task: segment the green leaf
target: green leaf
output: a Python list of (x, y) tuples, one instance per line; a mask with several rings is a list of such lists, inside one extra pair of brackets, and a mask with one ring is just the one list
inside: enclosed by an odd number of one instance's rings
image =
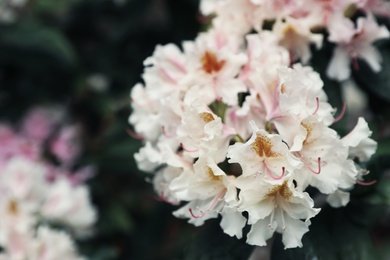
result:
[(378, 147), (376, 152), (376, 156), (386, 155), (390, 157), (390, 137), (387, 137), (387, 138), (379, 140), (378, 143)]
[(390, 180), (388, 179), (382, 179), (378, 184), (376, 188), (377, 191), (373, 194), (364, 198), (364, 202), (369, 204), (376, 205), (390, 205)]
[(71, 6), (78, 2), (80, 2), (80, 0), (55, 0), (57, 1), (49, 0), (37, 0), (35, 4), (34, 3), (34, 7), (38, 12), (55, 13), (63, 13), (68, 10)]
[(98, 161), (100, 170), (105, 172), (123, 174), (129, 174), (133, 172), (138, 172), (133, 156), (139, 149), (139, 144), (135, 141), (130, 138), (129, 136), (126, 140), (122, 140), (107, 147), (107, 150), (102, 153)]
[(110, 219), (109, 223), (110, 223), (115, 227), (112, 229), (122, 232), (126, 233), (130, 231), (132, 228), (133, 224), (130, 217), (129, 216), (128, 212), (120, 205), (115, 204), (111, 204), (113, 205), (108, 209), (110, 213), (109, 214)]
[(50, 70), (52, 65), (57, 68), (68, 69), (74, 68), (76, 64), (76, 57), (72, 47), (62, 33), (56, 29), (47, 27), (34, 21), (30, 20), (31, 21), (24, 21), (8, 27), (1, 28), (0, 33), (0, 58), (3, 60), (7, 60), (18, 64), (18, 66), (35, 71)]
[(198, 233), (194, 236), (193, 240), (188, 246), (185, 250), (184, 256), (179, 259), (196, 260), (200, 259), (205, 260), (223, 260), (244, 259), (248, 259), (254, 247), (247, 244), (244, 239), (238, 239), (234, 237), (233, 238), (223, 233), (223, 232), (216, 220), (208, 220), (205, 226), (199, 229)]
[(337, 244), (339, 259), (346, 260), (369, 260), (378, 259), (378, 253), (373, 243), (373, 240), (368, 230), (351, 224), (347, 222), (348, 223), (339, 223), (335, 228), (333, 237), (335, 244)]
[[(375, 223), (382, 214), (378, 211), (374, 212), (370, 212), (374, 208), (365, 206), (357, 201), (353, 205), (349, 205), (345, 208), (334, 209), (329, 206), (324, 207), (316, 217), (312, 219), (312, 223), (309, 227), (309, 232), (304, 235), (302, 240), (303, 248), (297, 248), (284, 250), (281, 235), (277, 235), (274, 240), (271, 255), (273, 260), (294, 260), (315, 259), (364, 260), (378, 259), (378, 251), (375, 246), (368, 225)], [(377, 210), (382, 207), (376, 207)]]

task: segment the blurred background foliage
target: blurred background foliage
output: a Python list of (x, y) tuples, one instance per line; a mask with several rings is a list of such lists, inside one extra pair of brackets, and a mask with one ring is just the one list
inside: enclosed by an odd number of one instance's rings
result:
[[(0, 23), (0, 119), (17, 122), (30, 107), (60, 104), (70, 113), (72, 120), (83, 127), (84, 152), (79, 165), (92, 163), (98, 167), (98, 175), (89, 181), (94, 202), (99, 212), (99, 219), (93, 236), (78, 242), (82, 254), (92, 259), (247, 259), (255, 249), (241, 240), (227, 237), (218, 226), (219, 220), (210, 220), (202, 227), (196, 228), (172, 216), (173, 207), (157, 200), (147, 175), (138, 171), (133, 158), (141, 143), (127, 134), (130, 105), (129, 95), (131, 87), (142, 80), (143, 60), (153, 52), (155, 45), (172, 42), (179, 44), (184, 40), (194, 39), (204, 20), (198, 12), (198, 0), (30, 0), (26, 6), (17, 10), (17, 18), (13, 23)], [(359, 70), (355, 70), (353, 76), (368, 107), (363, 110), (355, 111), (353, 107), (347, 110), (347, 115), (333, 127), (343, 136), (354, 125), (358, 114), (366, 116), (374, 132), (373, 137), (379, 142), (378, 153), (367, 166), (371, 173), (370, 180), (377, 179), (378, 183), (369, 187), (357, 186), (352, 193), (352, 200), (346, 208), (336, 209), (325, 207), (313, 221), (310, 232), (303, 237), (304, 248), (284, 251), (279, 235), (272, 240), (272, 259), (390, 259), (390, 253), (390, 118), (390, 41), (379, 43), (384, 60), (383, 71), (377, 75), (363, 62), (359, 62)], [(320, 51), (314, 51), (312, 65), (321, 74), (331, 104), (341, 109), (344, 100), (350, 98), (342, 85), (326, 78), (324, 72), (334, 46), (328, 45)], [(383, 20), (387, 27), (390, 22)]]

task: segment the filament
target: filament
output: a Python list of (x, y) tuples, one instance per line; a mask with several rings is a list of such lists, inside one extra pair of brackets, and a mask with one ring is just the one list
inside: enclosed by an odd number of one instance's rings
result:
[(318, 167), (317, 171), (312, 169), (310, 165), (306, 162), (304, 160), (300, 153), (298, 153), (298, 154), (301, 159), (301, 160), (307, 169), (308, 168), (312, 173), (316, 174), (320, 174), (321, 170), (321, 159), (319, 156), (317, 161)]
[(180, 143), (181, 148), (185, 151), (191, 153), (200, 151), (198, 150), (200, 149), (195, 149), (191, 150), (184, 147), (183, 143)]
[(204, 211), (200, 210), (201, 209), (197, 208), (200, 212), (202, 214), (198, 215), (195, 215), (192, 209), (193, 208), (189, 208), (189, 211), (192, 217), (198, 219), (198, 218), (202, 218), (204, 216), (214, 208), (218, 203), (222, 197), (225, 193), (227, 189), (225, 187), (211, 203), (209, 207)]
[(273, 229), (273, 225), (272, 227), (273, 222), (275, 209), (274, 209), (271, 214), (270, 221), (269, 225), (268, 226), (272, 231)]
[(281, 210), (282, 212), (281, 211), (282, 217), (282, 223), (283, 225), (282, 229), (285, 230), (286, 228), (284, 214), (283, 210)]
[(162, 128), (162, 134), (167, 138), (171, 138), (175, 136), (175, 134), (174, 133), (170, 134), (168, 134), (164, 126)]
[(368, 182), (361, 181), (357, 180), (356, 183), (363, 186), (370, 186), (376, 183), (378, 181), (375, 180)]
[(126, 131), (128, 135), (135, 139), (142, 140), (144, 139), (144, 136), (140, 134), (135, 133), (134, 131), (129, 128), (127, 128)]
[(316, 105), (317, 105), (315, 110), (312, 115), (314, 115), (318, 112), (319, 108), (319, 104), (320, 106), (319, 102), (319, 98), (317, 96), (316, 99)]
[(343, 117), (346, 111), (346, 102), (344, 102), (343, 105), (341, 113), (335, 118), (334, 119), (333, 123), (335, 123), (341, 120)]
[(271, 178), (275, 180), (279, 180), (283, 178), (285, 174), (285, 167), (282, 167), (282, 173), (280, 177), (277, 177), (273, 176), (272, 172), (271, 172), (266, 163), (264, 163), (265, 168), (267, 173)]

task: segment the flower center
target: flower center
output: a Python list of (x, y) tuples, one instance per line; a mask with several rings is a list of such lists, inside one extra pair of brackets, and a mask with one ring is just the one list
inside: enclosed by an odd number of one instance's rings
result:
[(208, 123), (216, 119), (214, 117), (211, 113), (205, 112), (203, 112), (199, 114), (199, 117), (206, 123)]
[(19, 211), (18, 207), (18, 203), (14, 200), (11, 200), (8, 205), (8, 209), (9, 213), (13, 215), (17, 215)]
[(252, 145), (252, 150), (256, 152), (256, 154), (260, 157), (268, 157), (266, 158), (272, 157), (276, 157), (280, 156), (280, 154), (273, 151), (272, 150), (272, 145), (271, 140), (267, 137), (260, 134), (257, 134), (257, 136), (254, 143)]
[(280, 195), (283, 199), (288, 200), (292, 197), (292, 193), (288, 186), (287, 185), (287, 181), (283, 181), (285, 182), (281, 185), (278, 185), (270, 189), (269, 190), (265, 197), (268, 198), (272, 198), (278, 196), (276, 195)]
[(225, 65), (225, 61), (223, 60), (218, 60), (215, 54), (211, 52), (207, 51), (206, 51), (201, 58), (202, 69), (207, 73), (210, 74), (216, 73), (220, 71), (223, 67)]
[(301, 125), (306, 129), (307, 133), (306, 137), (303, 143), (303, 145), (307, 145), (311, 143), (312, 141), (313, 143), (313, 140), (309, 140), (311, 137), (314, 126), (314, 124), (307, 123), (303, 123), (302, 121)]
[(218, 181), (222, 179), (222, 176), (218, 176), (214, 174), (213, 170), (211, 168), (207, 166), (206, 168), (206, 172), (208, 175), (210, 179), (210, 180), (214, 181)]

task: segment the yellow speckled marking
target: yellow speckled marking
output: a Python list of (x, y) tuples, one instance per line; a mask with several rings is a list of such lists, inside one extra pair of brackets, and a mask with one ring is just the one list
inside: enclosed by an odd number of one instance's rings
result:
[(269, 191), (266, 195), (266, 198), (270, 198), (274, 197), (279, 194), (281, 196), (286, 200), (288, 200), (292, 197), (292, 193), (290, 189), (289, 189), (287, 185), (287, 181), (286, 181), (281, 185), (279, 185), (272, 188)]
[(260, 134), (257, 134), (257, 136), (254, 143), (252, 144), (252, 148), (256, 153), (258, 156), (263, 157), (276, 157), (280, 156), (280, 154), (273, 151), (272, 150), (272, 145), (271, 140), (267, 137)]

